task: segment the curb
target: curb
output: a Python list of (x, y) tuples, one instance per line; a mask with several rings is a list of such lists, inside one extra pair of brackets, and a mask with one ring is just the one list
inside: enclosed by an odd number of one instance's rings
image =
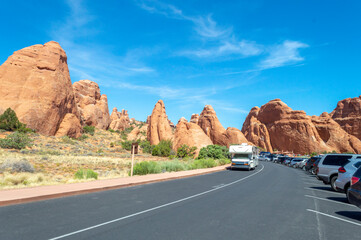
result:
[[(20, 204), (39, 201), (58, 198), (66, 197), (71, 196), (91, 193), (104, 191), (117, 189), (134, 186), (148, 184), (152, 183), (178, 179), (197, 176), (223, 171), (227, 169), (228, 165), (221, 169), (214, 169), (209, 171), (187, 175), (156, 179), (145, 181), (115, 185), (109, 186), (97, 187), (89, 189), (69, 191), (59, 193), (55, 193), (45, 194), (37, 196), (14, 199), (10, 200), (0, 201), (0, 207), (5, 206)], [(5, 193), (3, 192), (0, 191), (0, 193)], [(36, 189), (36, 187), (33, 188)], [(28, 188), (23, 188), (26, 189)]]

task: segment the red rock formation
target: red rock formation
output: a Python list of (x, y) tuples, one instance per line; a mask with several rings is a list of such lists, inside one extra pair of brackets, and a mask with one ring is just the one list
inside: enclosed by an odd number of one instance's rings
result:
[(66, 114), (73, 114), (72, 121), (78, 128), (80, 124), (80, 116), (76, 105), (68, 68), (66, 54), (58, 43), (52, 41), (42, 45), (36, 45), (25, 48), (15, 52), (7, 60), (4, 64), (0, 66), (0, 106), (4, 110), (10, 107), (15, 111), (21, 122), (25, 123), (28, 127), (36, 130), (40, 133), (46, 135), (55, 135), (61, 125), (65, 125), (63, 121), (68, 122), (69, 117), (65, 118)]
[(173, 138), (173, 134), (172, 129), (169, 123), (164, 104), (162, 100), (159, 100), (156, 104), (151, 115), (151, 116), (148, 117), (147, 122), (149, 125), (147, 131), (147, 138), (150, 142), (152, 145), (156, 145), (162, 140), (172, 140)]
[(269, 152), (273, 152), (273, 150), (270, 141), (270, 137), (266, 126), (259, 121), (258, 122), (257, 116), (258, 118), (259, 107), (255, 107), (253, 108), (252, 108), (243, 125), (242, 130), (243, 133), (247, 140), (255, 145), (260, 147)]
[(241, 131), (235, 128), (228, 128), (227, 130), (223, 127), (219, 121), (215, 111), (212, 106), (206, 105), (198, 119), (198, 124), (203, 130), (206, 134), (212, 140), (213, 144), (221, 145), (229, 147), (231, 144), (235, 144), (248, 143), (248, 142)]
[(336, 108), (335, 108), (333, 112), (330, 113), (331, 117), (343, 128), (346, 132), (355, 136), (359, 139), (361, 140), (361, 96), (359, 97), (353, 98), (349, 98), (339, 101)]
[(144, 125), (140, 127), (140, 126), (135, 127), (128, 135), (127, 138), (127, 140), (133, 141), (140, 140), (146, 140), (146, 135), (148, 127), (148, 124), (144, 124)]
[(314, 152), (329, 152), (333, 151), (342, 152), (361, 152), (361, 142), (356, 138), (348, 134), (334, 121), (325, 113), (320, 117), (312, 116), (314, 117), (307, 116), (304, 111), (294, 111), (279, 99), (275, 99), (262, 106), (260, 109), (253, 108), (247, 118), (242, 129), (248, 140), (258, 145), (266, 144), (266, 141), (260, 141), (259, 138), (267, 139), (267, 133), (268, 131), (271, 147), (267, 146), (267, 150), (274, 148), (284, 151), (290, 151), (302, 154)]
[(205, 147), (213, 144), (211, 140), (197, 124), (191, 122), (187, 122), (186, 118), (181, 118), (178, 123), (176, 127), (176, 130), (174, 136), (173, 147), (174, 151), (175, 151), (184, 144), (185, 144), (190, 147), (194, 147), (193, 146), (197, 147), (196, 154), (197, 157), (199, 153), (199, 152), (202, 147)]
[(100, 129), (107, 129), (110, 124), (110, 118), (108, 106), (107, 96), (103, 94), (103, 95), (100, 94), (100, 90), (98, 84), (92, 81), (88, 80), (81, 80), (73, 84), (73, 88), (75, 95), (76, 102), (84, 124), (90, 126), (94, 126)]
[(199, 118), (199, 114), (192, 114), (190, 122), (197, 124), (198, 124)]
[(56, 136), (60, 137), (63, 136), (70, 136), (74, 138), (77, 138), (81, 136), (83, 134), (81, 133), (82, 127), (78, 118), (73, 114), (71, 113), (67, 113), (69, 114), (66, 114), (56, 134)]
[(111, 122), (109, 128), (115, 130), (115, 131), (118, 130), (122, 131), (130, 127), (130, 121), (129, 116), (126, 110), (123, 109), (121, 112), (118, 112), (117, 108), (113, 108), (113, 111), (111, 115), (110, 116)]

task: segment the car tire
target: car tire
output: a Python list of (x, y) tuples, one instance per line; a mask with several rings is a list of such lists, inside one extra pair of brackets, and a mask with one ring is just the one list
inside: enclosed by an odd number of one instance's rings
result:
[(335, 191), (337, 192), (336, 183), (335, 184), (337, 177), (338, 176), (333, 176), (330, 181), (331, 188)]

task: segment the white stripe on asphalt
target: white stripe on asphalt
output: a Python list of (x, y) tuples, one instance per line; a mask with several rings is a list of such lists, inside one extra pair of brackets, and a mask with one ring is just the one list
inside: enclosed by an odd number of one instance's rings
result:
[(306, 197), (317, 199), (330, 202), (341, 204), (346, 205), (351, 207), (355, 207), (357, 206), (353, 205), (337, 201), (328, 199), (326, 199), (314, 196), (308, 195), (303, 195)]
[(335, 194), (340, 196), (341, 195), (345, 195), (345, 193), (331, 191), (325, 190), (317, 189), (306, 187), (304, 189), (317, 191), (325, 193), (330, 193)]
[(311, 209), (307, 209), (307, 211), (313, 212), (317, 214), (323, 215), (329, 217), (339, 220), (349, 223), (359, 226), (361, 226), (361, 224), (359, 223), (354, 222), (341, 218), (331, 215), (317, 211)]
[(142, 211), (126, 216), (109, 221), (96, 225), (76, 231), (56, 237), (55, 237), (48, 240), (53, 240), (60, 239), (73, 235), (93, 229), (106, 225), (126, 219), (139, 215), (149, 212), (178, 203), (209, 193), (229, 186), (242, 181), (261, 172), (264, 169), (264, 165), (262, 165), (262, 168), (258, 171), (248, 176), (235, 181), (224, 185), (217, 188), (214, 188), (210, 190), (193, 195), (185, 198), (181, 199), (162, 205)]

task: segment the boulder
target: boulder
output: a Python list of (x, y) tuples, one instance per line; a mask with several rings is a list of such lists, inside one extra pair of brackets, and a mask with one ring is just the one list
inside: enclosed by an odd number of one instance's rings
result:
[(110, 117), (109, 113), (107, 96), (103, 94), (102, 96), (100, 93), (100, 89), (97, 83), (89, 80), (81, 80), (74, 83), (73, 87), (75, 98), (83, 123), (89, 126), (94, 126), (100, 129), (107, 129), (110, 124)]
[[(215, 111), (211, 105), (206, 105), (203, 110), (199, 117), (198, 121), (198, 125), (202, 128), (206, 135), (212, 140), (213, 144), (215, 144), (229, 147), (231, 144), (235, 144), (248, 143), (245, 137), (241, 131), (235, 128), (228, 128), (227, 130), (223, 127), (219, 121)], [(193, 118), (196, 119), (196, 116)]]
[(130, 121), (129, 116), (126, 110), (123, 109), (121, 112), (118, 112), (117, 108), (113, 108), (112, 114), (110, 116), (111, 122), (109, 126), (109, 128), (114, 130), (117, 131), (117, 130), (122, 131), (130, 127)]
[(339, 101), (336, 108), (330, 113), (330, 116), (348, 133), (356, 137), (361, 140), (361, 96), (354, 98), (349, 98)]
[(68, 69), (66, 53), (57, 42), (52, 41), (41, 45), (34, 45), (17, 51), (4, 62), (0, 67), (0, 109), (12, 108), (16, 113), (20, 121), (24, 123), (30, 128), (34, 129), (41, 134), (48, 135), (55, 135), (63, 124), (69, 120), (69, 116), (65, 119), (66, 114), (71, 114), (74, 126), (79, 128), (75, 132), (81, 131), (80, 122), (80, 115), (76, 103)]
[(185, 144), (190, 147), (194, 147), (193, 146), (197, 147), (196, 152), (196, 156), (198, 156), (199, 152), (202, 147), (205, 147), (213, 144), (211, 140), (204, 132), (199, 125), (196, 124), (191, 122), (187, 122), (186, 118), (181, 118), (178, 123), (176, 127), (176, 130), (174, 136), (173, 147), (174, 151), (175, 151), (184, 144)]
[(151, 116), (148, 117), (147, 122), (149, 125), (147, 131), (147, 139), (150, 141), (151, 145), (157, 145), (160, 141), (165, 140), (172, 140), (173, 138), (173, 132), (168, 119), (165, 108), (164, 103), (161, 99), (156, 104), (152, 112)]
[(77, 138), (81, 136), (82, 134), (81, 130), (82, 128), (78, 118), (74, 114), (70, 113), (66, 114), (63, 120), (60, 125), (58, 130), (55, 136), (59, 137), (64, 136), (68, 136), (73, 138)]

